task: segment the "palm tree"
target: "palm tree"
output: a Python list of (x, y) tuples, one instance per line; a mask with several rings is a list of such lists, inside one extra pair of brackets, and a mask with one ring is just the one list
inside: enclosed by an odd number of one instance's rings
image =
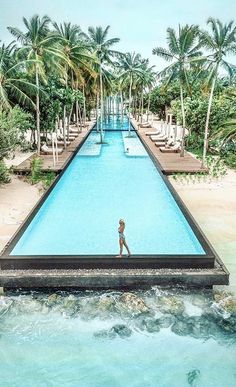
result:
[[(63, 60), (63, 65), (64, 69), (63, 74), (66, 90), (70, 85), (72, 89), (78, 90), (79, 86), (82, 88), (84, 97), (84, 106), (83, 113), (84, 117), (86, 116), (85, 105), (85, 98), (84, 87), (83, 72), (86, 68), (86, 70), (92, 72), (92, 71), (87, 61), (92, 59), (88, 51), (88, 46), (84, 40), (84, 35), (81, 30), (79, 26), (64, 22), (63, 24), (58, 25), (57, 23), (53, 23), (55, 30), (55, 35), (60, 42), (65, 60)], [(68, 112), (66, 112), (66, 105), (64, 105), (63, 133), (64, 137), (64, 144), (66, 147), (66, 138), (65, 134), (66, 130), (65, 125), (66, 117)], [(69, 126), (71, 114), (73, 109), (73, 105), (71, 106), (69, 116), (67, 117), (68, 127), (68, 136), (69, 134)], [(79, 111), (78, 101), (76, 101), (76, 107), (77, 127), (78, 125), (78, 109)]]
[(207, 57), (207, 68), (209, 72), (208, 83), (211, 84), (211, 88), (206, 119), (204, 137), (204, 142), (202, 163), (202, 167), (206, 166), (205, 165), (206, 155), (208, 147), (209, 127), (210, 116), (213, 96), (218, 74), (220, 67), (222, 67), (229, 75), (231, 78), (234, 75), (233, 66), (224, 59), (229, 54), (236, 53), (236, 27), (233, 21), (228, 22), (230, 23), (223, 24), (219, 19), (209, 18), (206, 23), (211, 26), (211, 34), (207, 31), (200, 31), (200, 37), (202, 46), (211, 52)]
[(103, 83), (104, 71), (103, 66), (107, 64), (112, 64), (112, 57), (119, 55), (121, 54), (117, 51), (111, 49), (113, 45), (117, 43), (121, 40), (118, 38), (113, 38), (107, 39), (108, 34), (110, 26), (108, 26), (103, 30), (101, 26), (95, 28), (90, 26), (88, 29), (88, 35), (86, 35), (88, 41), (90, 45), (92, 50), (95, 54), (98, 59), (99, 72), (100, 104), (100, 128), (101, 142), (103, 142), (102, 133), (103, 111)]
[(149, 68), (149, 61), (145, 60), (141, 66), (141, 74), (138, 81), (141, 87), (141, 121), (142, 123), (143, 113), (144, 103), (143, 99), (145, 89), (146, 90), (148, 90), (148, 96), (147, 115), (147, 122), (149, 118), (150, 100), (151, 88), (153, 85), (156, 79), (156, 74), (153, 70), (154, 66), (150, 66)]
[(187, 72), (191, 64), (196, 63), (202, 54), (200, 50), (201, 45), (198, 38), (198, 26), (192, 25), (186, 25), (182, 27), (180, 25), (177, 33), (171, 28), (167, 29), (168, 50), (164, 48), (158, 47), (153, 49), (153, 54), (157, 55), (166, 60), (166, 61), (173, 62), (161, 72), (159, 76), (164, 76), (168, 75), (168, 77), (166, 85), (175, 78), (179, 78), (180, 88), (180, 94), (182, 117), (183, 130), (181, 144), (181, 151), (180, 156), (184, 156), (185, 140), (185, 132), (186, 124), (184, 104), (184, 88), (189, 89), (188, 74)]
[(51, 64), (56, 65), (56, 58), (64, 59), (60, 49), (55, 44), (57, 40), (54, 35), (49, 33), (49, 26), (50, 20), (48, 16), (43, 16), (41, 19), (37, 14), (29, 20), (22, 18), (27, 31), (25, 33), (14, 27), (8, 27), (8, 29), (12, 34), (23, 46), (18, 51), (18, 55), (36, 62), (33, 66), (35, 76), (36, 92), (36, 119), (37, 141), (37, 148), (39, 154), (40, 152), (40, 103), (39, 97), (40, 93), (40, 78), (46, 82), (46, 68)]
[(30, 96), (35, 90), (35, 86), (27, 80), (25, 76), (27, 72), (25, 72), (27, 64), (32, 64), (32, 61), (23, 61), (17, 62), (14, 53), (14, 46), (12, 43), (6, 47), (4, 44), (0, 47), (0, 109), (10, 110), (12, 106), (11, 100), (13, 96), (18, 102), (29, 106), (35, 108), (35, 104), (33, 102)]
[[(132, 53), (127, 53), (121, 57), (119, 61), (118, 66), (119, 67), (121, 71), (121, 75), (120, 76), (123, 80), (124, 82), (128, 81), (129, 83), (129, 112), (131, 113), (132, 91), (132, 87), (134, 82), (135, 76), (137, 76), (141, 77), (142, 73), (142, 67), (143, 62), (142, 62), (140, 54)], [(131, 121), (129, 118), (129, 137), (131, 134)]]

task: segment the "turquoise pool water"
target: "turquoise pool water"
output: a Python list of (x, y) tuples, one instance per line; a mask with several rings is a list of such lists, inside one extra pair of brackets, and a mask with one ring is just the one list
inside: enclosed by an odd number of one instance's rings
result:
[(236, 383), (236, 313), (231, 313), (226, 309), (228, 294), (218, 296), (221, 301), (215, 301), (211, 291), (186, 291), (178, 289), (162, 289), (154, 288), (148, 291), (127, 293), (110, 291), (106, 292), (93, 292), (45, 294), (38, 293), (17, 295), (9, 293), (4, 297), (0, 297), (0, 387), (81, 387), (158, 387), (183, 387), (187, 386), (206, 387), (234, 387)]
[[(127, 137), (128, 122), (126, 118), (122, 123), (121, 118), (113, 118), (108, 122), (103, 124), (105, 128), (116, 129), (104, 132), (105, 144), (99, 144), (100, 135), (95, 129), (90, 135), (29, 225), (10, 255), (77, 255), (118, 254), (118, 220), (123, 217), (126, 222), (125, 234), (132, 254), (206, 254), (173, 197), (135, 132), (132, 138)], [(122, 131), (117, 129), (127, 129)]]

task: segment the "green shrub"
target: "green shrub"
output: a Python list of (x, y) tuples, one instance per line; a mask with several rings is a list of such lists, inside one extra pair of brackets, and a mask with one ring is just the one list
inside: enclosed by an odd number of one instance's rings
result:
[(55, 179), (56, 176), (54, 172), (47, 172), (49, 173), (45, 173), (42, 178), (43, 186), (46, 191), (51, 185)]
[(6, 158), (10, 156), (11, 152), (15, 150), (18, 146), (24, 143), (25, 141), (24, 135), (26, 131), (32, 127), (32, 123), (33, 119), (31, 114), (26, 112), (17, 106), (16, 105), (13, 109), (8, 112), (4, 111), (0, 112), (0, 159)]
[(36, 156), (32, 159), (31, 164), (31, 172), (29, 178), (30, 183), (34, 185), (35, 184), (42, 182), (42, 183), (44, 190), (47, 190), (50, 186), (54, 180), (56, 175), (55, 174), (54, 172), (42, 173), (42, 164), (43, 162), (41, 158)]
[(223, 156), (223, 159), (226, 165), (231, 168), (236, 169), (236, 154), (232, 152), (228, 152), (227, 154)]
[(9, 183), (11, 179), (10, 178), (9, 172), (7, 167), (6, 166), (3, 161), (0, 160), (0, 184), (5, 183)]
[[(185, 103), (186, 125), (188, 129), (192, 132), (196, 133), (202, 137), (204, 132), (207, 112), (209, 97), (208, 95), (201, 95), (203, 96), (191, 97), (186, 97), (184, 103)], [(211, 133), (218, 129), (228, 118), (232, 114), (234, 109), (231, 101), (227, 99), (225, 95), (220, 95), (213, 98), (209, 127), (210, 133)], [(177, 121), (182, 122), (181, 104), (179, 100), (176, 100), (171, 103), (172, 110), (177, 119)]]
[(35, 184), (42, 180), (42, 166), (43, 162), (41, 158), (36, 156), (32, 159), (30, 168), (31, 168), (30, 178), (29, 179), (31, 183), (31, 184)]

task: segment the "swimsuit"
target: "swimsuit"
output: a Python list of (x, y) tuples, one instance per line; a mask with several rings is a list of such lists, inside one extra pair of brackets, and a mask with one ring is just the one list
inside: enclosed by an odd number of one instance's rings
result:
[(119, 232), (119, 238), (123, 240), (124, 242), (125, 239), (125, 235), (121, 232), (117, 231)]

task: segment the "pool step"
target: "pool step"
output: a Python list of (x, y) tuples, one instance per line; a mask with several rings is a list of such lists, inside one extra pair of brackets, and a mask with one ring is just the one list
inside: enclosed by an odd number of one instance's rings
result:
[[(99, 156), (101, 152), (101, 148), (102, 146), (103, 145), (99, 144), (100, 138), (100, 133), (96, 132), (91, 132), (90, 136), (88, 137), (86, 141), (83, 145), (79, 151), (78, 156)], [(103, 133), (103, 140), (105, 136), (105, 133)]]
[(128, 132), (122, 132), (124, 147), (125, 152), (128, 157), (136, 156), (148, 157), (147, 151), (146, 151), (136, 134), (135, 134), (131, 132), (131, 136), (133, 135), (134, 137), (129, 137), (129, 136)]

